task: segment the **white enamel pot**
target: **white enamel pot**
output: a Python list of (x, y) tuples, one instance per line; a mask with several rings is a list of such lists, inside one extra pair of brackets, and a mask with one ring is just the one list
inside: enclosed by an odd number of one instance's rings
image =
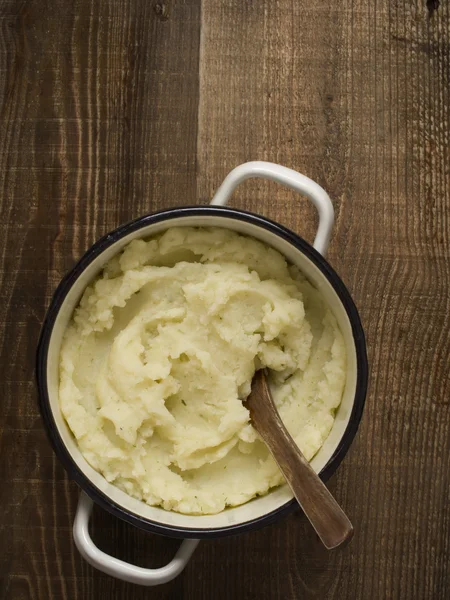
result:
[[(210, 538), (243, 532), (269, 524), (294, 508), (296, 504), (288, 487), (282, 486), (241, 506), (228, 509), (216, 515), (195, 516), (179, 514), (148, 505), (131, 497), (108, 482), (88, 464), (81, 454), (60, 410), (58, 398), (59, 374), (59, 354), (64, 331), (86, 287), (101, 271), (105, 264), (134, 238), (149, 238), (173, 226), (213, 226), (227, 228), (258, 239), (282, 253), (290, 263), (295, 264), (321, 293), (334, 313), (344, 337), (348, 359), (345, 390), (332, 430), (311, 464), (324, 480), (333, 473), (346, 453), (356, 433), (364, 406), (367, 383), (367, 362), (364, 335), (355, 305), (341, 280), (324, 258), (328, 245), (334, 218), (334, 211), (327, 193), (312, 180), (290, 169), (268, 162), (250, 162), (237, 167), (227, 176), (209, 206), (180, 207), (151, 214), (119, 227), (94, 244), (62, 281), (54, 294), (43, 325), (37, 352), (36, 373), (41, 413), (53, 448), (69, 474), (82, 489), (74, 525), (74, 540), (82, 556), (97, 569), (123, 580), (149, 586), (161, 584), (171, 580), (183, 570), (201, 538)], [(124, 521), (153, 533), (184, 539), (173, 560), (163, 568), (151, 569), (135, 566), (106, 554), (96, 547), (87, 529), (94, 502)], [(235, 188), (243, 181), (253, 177), (271, 179), (294, 190), (311, 200), (319, 213), (319, 224), (313, 246), (285, 227), (259, 215), (225, 207)]]

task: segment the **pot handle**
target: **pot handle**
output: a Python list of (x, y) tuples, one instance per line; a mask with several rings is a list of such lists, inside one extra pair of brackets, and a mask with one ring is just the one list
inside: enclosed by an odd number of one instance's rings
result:
[(319, 223), (313, 246), (319, 252), (324, 256), (327, 250), (334, 221), (334, 210), (330, 198), (323, 188), (309, 178), (293, 170), (274, 163), (262, 161), (253, 161), (242, 164), (231, 171), (224, 180), (211, 201), (211, 205), (226, 205), (236, 187), (245, 180), (251, 178), (263, 178), (271, 180), (286, 186), (308, 197), (316, 207), (319, 215)]
[(94, 502), (82, 491), (79, 500), (73, 530), (74, 541), (80, 553), (86, 561), (99, 570), (109, 575), (128, 582), (148, 586), (156, 586), (170, 581), (182, 572), (193, 553), (199, 543), (199, 539), (185, 539), (170, 563), (160, 568), (152, 569), (139, 567), (113, 557), (100, 550), (94, 543), (89, 533), (88, 526)]

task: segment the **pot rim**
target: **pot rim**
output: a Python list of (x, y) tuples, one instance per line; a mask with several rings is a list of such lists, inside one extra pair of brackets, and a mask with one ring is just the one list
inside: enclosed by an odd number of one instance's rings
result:
[(208, 205), (204, 206), (185, 206), (166, 209), (142, 216), (118, 227), (95, 242), (63, 278), (54, 292), (41, 329), (36, 356), (35, 374), (37, 383), (39, 407), (49, 439), (55, 452), (70, 477), (99, 505), (107, 511), (133, 525), (153, 533), (178, 538), (202, 538), (226, 536), (256, 529), (271, 523), (292, 511), (298, 505), (295, 498), (266, 514), (245, 522), (222, 527), (202, 528), (171, 526), (144, 518), (125, 509), (96, 487), (86, 475), (79, 469), (60, 436), (50, 405), (47, 381), (47, 362), (49, 346), (55, 322), (60, 309), (72, 286), (87, 267), (108, 248), (125, 236), (153, 224), (185, 216), (221, 216), (253, 224), (284, 239), (305, 255), (322, 273), (332, 286), (343, 306), (350, 321), (356, 352), (357, 365), (355, 397), (347, 426), (335, 451), (319, 474), (325, 482), (335, 471), (347, 452), (356, 434), (362, 415), (366, 396), (368, 377), (368, 366), (364, 333), (357, 309), (351, 296), (341, 279), (322, 255), (300, 236), (277, 222), (254, 213), (234, 208)]

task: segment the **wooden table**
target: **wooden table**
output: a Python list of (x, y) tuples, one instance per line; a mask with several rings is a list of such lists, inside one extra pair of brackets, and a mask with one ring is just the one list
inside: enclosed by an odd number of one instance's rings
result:
[[(0, 0), (0, 391), (0, 597), (7, 599), (255, 599), (444, 599), (449, 594), (450, 256), (450, 9), (448, 0), (415, 2), (252, 0)], [(182, 577), (159, 588), (147, 589), (119, 582), (88, 567), (73, 546), (71, 531), (79, 490), (69, 479), (49, 446), (37, 408), (33, 369), (37, 336), (51, 295), (60, 278), (98, 237), (131, 218), (171, 205), (207, 203), (230, 168), (251, 159), (269, 159), (304, 172), (325, 187), (334, 201), (338, 218), (328, 259), (345, 280), (359, 307), (367, 335), (371, 374), (366, 408), (357, 439), (329, 486), (356, 526), (355, 540), (344, 550), (326, 553), (300, 513), (256, 533), (202, 543)], [(94, 518), (94, 537), (102, 549), (141, 565), (161, 565), (173, 554), (178, 542), (142, 533), (97, 509)], [(317, 223), (313, 209), (288, 190), (262, 181), (246, 183), (234, 197), (234, 204), (280, 221), (311, 240)]]

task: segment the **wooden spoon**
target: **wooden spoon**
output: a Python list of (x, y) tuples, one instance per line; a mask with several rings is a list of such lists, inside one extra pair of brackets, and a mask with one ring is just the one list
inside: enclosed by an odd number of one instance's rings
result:
[(333, 549), (352, 537), (353, 533), (353, 528), (349, 520), (319, 477), (311, 467), (282, 422), (274, 403), (267, 380), (265, 370), (261, 370), (256, 372), (252, 382), (251, 392), (244, 404), (250, 412), (252, 423), (268, 447), (298, 502), (326, 548)]

